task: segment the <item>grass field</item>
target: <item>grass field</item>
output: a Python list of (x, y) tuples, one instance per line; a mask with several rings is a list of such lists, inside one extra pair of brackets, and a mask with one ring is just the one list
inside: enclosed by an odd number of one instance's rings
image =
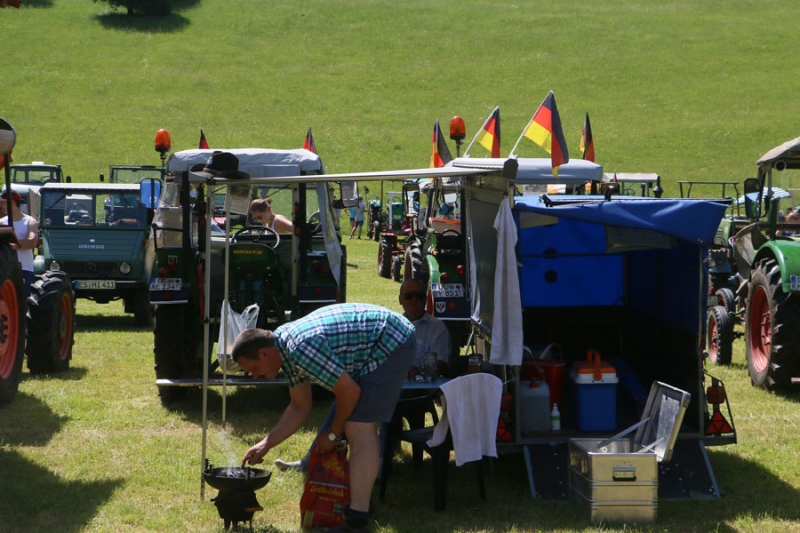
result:
[[(468, 124), (468, 141), (494, 107), (500, 105), (505, 154), (549, 90), (554, 90), (569, 146), (575, 158), (585, 113), (590, 113), (599, 161), (607, 170), (653, 172), (663, 175), (667, 196), (677, 196), (677, 179), (739, 180), (754, 174), (756, 159), (769, 149), (797, 135), (796, 73), (791, 61), (799, 42), (792, 3), (776, 1), (589, 1), (540, 2), (321, 0), (316, 2), (236, 0), (183, 0), (173, 16), (157, 20), (110, 15), (105, 4), (82, 0), (23, 0), (22, 10), (1, 9), (3, 95), (0, 113), (18, 132), (14, 161), (60, 163), (76, 181), (92, 181), (111, 164), (158, 164), (152, 141), (159, 127), (171, 131), (175, 150), (197, 147), (201, 127), (212, 147), (300, 147), (310, 126), (329, 173), (428, 166), (432, 122), (461, 114)], [(15, 402), (0, 409), (0, 531), (19, 532), (211, 532), (223, 529), (207, 490), (200, 499), (200, 396), (167, 411), (159, 405), (154, 382), (151, 332), (135, 329), (119, 304), (102, 306), (80, 301), (73, 366), (64, 376), (25, 377)], [(488, 504), (478, 499), (472, 468), (452, 469), (447, 513), (433, 514), (429, 472), (400, 467), (390, 483), (391, 500), (375, 509), (377, 532), (687, 531), (746, 532), (800, 531), (800, 418), (797, 407), (800, 393), (768, 394), (750, 387), (741, 341), (736, 341), (733, 366), (711, 371), (726, 382), (740, 439), (739, 445), (709, 449), (722, 499), (659, 503), (657, 525), (641, 528), (593, 527), (568, 503), (531, 500), (521, 455), (507, 456), (496, 462), (488, 480)], [(285, 389), (243, 389), (228, 392), (226, 424), (222, 425), (220, 390), (210, 393), (209, 458), (219, 466), (231, 464), (276, 421), (288, 399)], [(379, 303), (396, 309), (397, 285), (375, 274), (376, 243), (348, 240), (349, 300)], [(258, 497), (266, 511), (256, 514), (254, 530), (268, 533), (297, 531), (301, 477), (277, 473)], [(301, 456), (325, 413), (326, 402), (321, 400), (304, 430), (269, 457)], [(523, 140), (520, 156), (545, 156), (539, 148)]]

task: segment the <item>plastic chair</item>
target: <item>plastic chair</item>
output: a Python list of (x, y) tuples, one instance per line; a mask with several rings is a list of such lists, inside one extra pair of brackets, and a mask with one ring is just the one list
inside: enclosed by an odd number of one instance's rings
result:
[[(434, 425), (406, 430), (403, 429), (404, 412), (415, 408), (424, 409), (443, 393), (440, 388), (421, 398), (400, 400), (388, 430), (384, 445), (383, 464), (379, 496), (380, 501), (384, 502), (386, 487), (390, 471), (394, 446), (394, 442), (398, 441), (411, 443), (413, 447), (418, 447), (431, 456), (433, 465), (434, 499), (434, 507), (437, 512), (446, 508), (447, 481), (450, 458), (450, 452), (454, 449), (452, 433), (448, 427), (444, 442), (436, 446), (432, 446), (428, 443), (433, 437), (436, 426), (439, 422), (434, 421)], [(478, 479), (478, 487), (481, 498), (486, 501), (484, 474), (481, 459), (475, 462)], [(456, 379), (472, 378), (470, 376), (464, 376)], [(419, 465), (415, 457), (415, 465)]]

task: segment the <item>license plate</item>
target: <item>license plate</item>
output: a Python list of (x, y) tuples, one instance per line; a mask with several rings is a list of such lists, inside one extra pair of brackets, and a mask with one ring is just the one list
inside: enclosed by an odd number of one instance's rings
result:
[(790, 277), (790, 290), (793, 291), (800, 291), (800, 276), (797, 276), (793, 275), (791, 276)]
[(431, 284), (431, 293), (434, 298), (441, 298), (464, 297), (464, 290), (462, 284)]
[(718, 299), (716, 295), (711, 295), (707, 297), (707, 306), (709, 307), (713, 307), (717, 305), (718, 305)]
[(116, 289), (115, 280), (77, 280), (76, 283), (76, 288), (80, 290), (96, 289), (111, 290)]
[(156, 278), (151, 281), (150, 288), (151, 291), (179, 291), (182, 287), (182, 280), (179, 278)]

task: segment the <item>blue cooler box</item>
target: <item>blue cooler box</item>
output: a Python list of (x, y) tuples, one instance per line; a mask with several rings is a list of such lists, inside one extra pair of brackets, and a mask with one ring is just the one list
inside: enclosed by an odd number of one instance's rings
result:
[(607, 431), (616, 429), (616, 393), (618, 378), (614, 367), (608, 363), (600, 360), (599, 354), (594, 353), (595, 358), (591, 359), (592, 355), (591, 351), (587, 361), (573, 363), (570, 376), (575, 386), (575, 403), (578, 415), (578, 428), (582, 431)]

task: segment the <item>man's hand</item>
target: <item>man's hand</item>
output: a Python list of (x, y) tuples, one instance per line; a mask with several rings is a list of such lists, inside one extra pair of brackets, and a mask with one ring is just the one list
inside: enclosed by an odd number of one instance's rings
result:
[(266, 438), (261, 441), (246, 451), (241, 463), (241, 467), (245, 468), (248, 463), (251, 465), (259, 464), (263, 462), (263, 458), (269, 450)]
[(328, 432), (323, 432), (317, 436), (315, 443), (314, 449), (314, 453), (325, 454), (332, 452), (341, 441), (337, 440), (332, 442), (328, 437)]

